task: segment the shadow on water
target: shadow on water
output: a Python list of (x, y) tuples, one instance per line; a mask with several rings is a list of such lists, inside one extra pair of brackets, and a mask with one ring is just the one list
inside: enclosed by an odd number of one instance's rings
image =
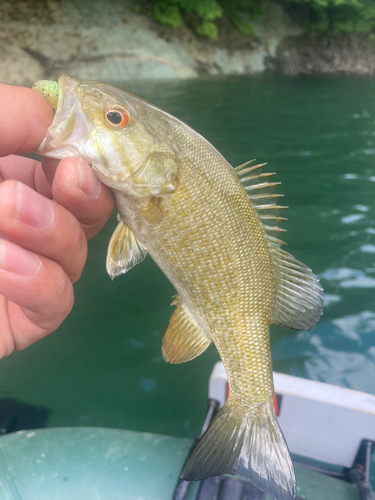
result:
[[(212, 142), (234, 166), (253, 158), (268, 162), (270, 171), (277, 171), (277, 179), (283, 182), (278, 191), (284, 193), (289, 221), (285, 222), (287, 249), (300, 260), (309, 265), (320, 277), (326, 293), (326, 307), (320, 323), (311, 332), (293, 332), (276, 326), (272, 327), (272, 348), (275, 370), (375, 393), (375, 363), (375, 101), (375, 81), (368, 79), (333, 77), (276, 78), (272, 75), (253, 78), (212, 79), (180, 82), (134, 82), (126, 85), (127, 90), (139, 95), (181, 118)], [(199, 358), (185, 365), (171, 366), (163, 362), (160, 349), (162, 337), (173, 309), (169, 306), (174, 290), (149, 257), (128, 274), (111, 282), (105, 271), (106, 246), (116, 223), (114, 216), (106, 227), (90, 244), (89, 259), (82, 278), (75, 286), (76, 304), (72, 314), (56, 333), (22, 352), (15, 353), (0, 363), (0, 394), (47, 407), (52, 410), (49, 426), (83, 425), (124, 428), (188, 437), (195, 436), (205, 414), (208, 376), (218, 355), (212, 347)]]

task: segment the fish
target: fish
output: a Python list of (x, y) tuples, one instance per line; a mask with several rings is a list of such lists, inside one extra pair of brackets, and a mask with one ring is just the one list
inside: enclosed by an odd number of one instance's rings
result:
[(155, 106), (127, 92), (101, 82), (80, 81), (63, 74), (57, 82), (37, 83), (35, 88), (57, 105), (54, 120), (36, 153), (59, 159), (71, 156), (81, 157), (89, 163), (99, 179), (113, 191), (118, 214), (118, 224), (109, 242), (106, 265), (111, 279), (127, 272), (149, 254), (178, 291), (172, 303), (175, 307), (162, 342), (163, 358), (170, 363), (182, 363), (194, 359), (214, 343), (225, 367), (229, 384), (228, 399), (197, 444), (184, 467), (180, 478), (193, 481), (224, 474), (239, 474), (275, 500), (292, 500), (296, 493), (295, 473), (288, 449), (273, 408), (274, 391), (269, 332), (270, 325), (275, 324), (298, 330), (312, 329), (322, 314), (323, 290), (318, 279), (309, 268), (284, 250), (279, 223), (286, 219), (280, 216), (285, 207), (279, 204), (280, 194), (273, 193), (279, 182), (272, 182), (272, 173), (263, 172), (264, 164), (245, 163), (235, 168), (202, 136), (180, 120)]

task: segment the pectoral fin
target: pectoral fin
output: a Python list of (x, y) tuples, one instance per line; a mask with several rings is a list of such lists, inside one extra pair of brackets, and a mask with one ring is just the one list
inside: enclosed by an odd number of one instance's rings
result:
[(171, 317), (169, 325), (163, 339), (162, 351), (165, 361), (176, 364), (190, 361), (199, 355), (210, 345), (211, 341), (201, 327), (186, 309), (182, 302), (178, 300), (177, 306)]
[(130, 228), (120, 219), (120, 220), (110, 240), (107, 253), (106, 267), (109, 275), (112, 279), (119, 275), (126, 273), (134, 266), (143, 260), (147, 254), (147, 249), (139, 242), (137, 240)]

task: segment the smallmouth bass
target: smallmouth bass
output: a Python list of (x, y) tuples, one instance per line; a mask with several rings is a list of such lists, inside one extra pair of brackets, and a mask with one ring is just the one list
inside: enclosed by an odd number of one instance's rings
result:
[(272, 192), (278, 183), (270, 182), (271, 173), (262, 173), (262, 165), (245, 164), (234, 169), (211, 144), (184, 123), (154, 106), (126, 92), (103, 83), (78, 81), (63, 74), (57, 84), (38, 82), (36, 87), (53, 104), (57, 101), (55, 118), (37, 153), (56, 158), (80, 156), (90, 163), (98, 178), (113, 190), (119, 215), (119, 222), (109, 244), (106, 269), (112, 278), (128, 271), (149, 253), (177, 290), (176, 307), (163, 340), (162, 350), (165, 361), (179, 364), (195, 358), (214, 342), (226, 369), (230, 390), (227, 401), (193, 451), (182, 473), (183, 479), (196, 480), (226, 473), (243, 475), (275, 500), (293, 500), (296, 488), (293, 466), (273, 409), (273, 385), (269, 335), (269, 325), (274, 323), (298, 330), (312, 328), (322, 313), (323, 292), (318, 280), (311, 270), (281, 249), (279, 221), (283, 207), (277, 204), (280, 196)]

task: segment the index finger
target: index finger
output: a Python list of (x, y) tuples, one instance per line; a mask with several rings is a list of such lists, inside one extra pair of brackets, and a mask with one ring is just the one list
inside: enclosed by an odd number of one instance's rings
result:
[(37, 92), (27, 88), (0, 84), (0, 156), (6, 156), (12, 154), (23, 154), (28, 153), (36, 149), (42, 141), (46, 134), (47, 130), (53, 119), (53, 111), (49, 103), (42, 95)]

